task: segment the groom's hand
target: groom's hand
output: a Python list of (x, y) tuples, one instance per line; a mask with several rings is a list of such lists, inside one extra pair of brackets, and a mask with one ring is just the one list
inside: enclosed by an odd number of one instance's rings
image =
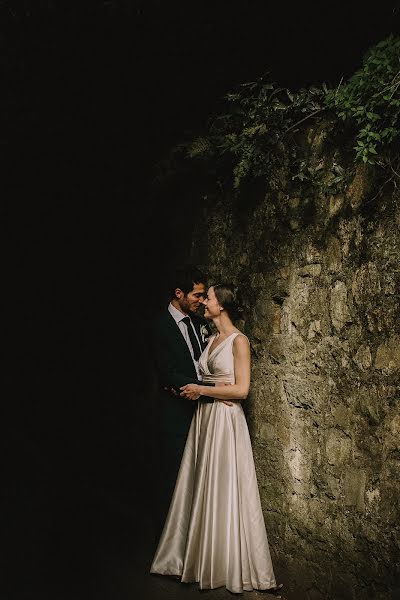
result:
[(179, 396), (178, 392), (174, 389), (176, 388), (164, 386), (164, 390), (169, 392), (170, 393), (175, 396)]
[(186, 398), (190, 400), (196, 400), (200, 397), (199, 386), (196, 384), (188, 384), (186, 385), (181, 387), (180, 389), (181, 391), (180, 396)]

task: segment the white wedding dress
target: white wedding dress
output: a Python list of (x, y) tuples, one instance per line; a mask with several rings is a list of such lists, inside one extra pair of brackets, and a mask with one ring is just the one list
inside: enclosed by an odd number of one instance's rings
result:
[[(191, 424), (170, 508), (151, 568), (152, 573), (181, 576), (181, 582), (198, 582), (201, 589), (224, 587), (235, 594), (254, 589), (265, 590), (276, 586), (258, 489), (251, 445), (248, 429), (241, 403), (235, 400), (232, 407), (216, 400), (212, 403), (199, 402)], [(238, 333), (233, 333), (210, 353), (211, 338), (199, 361), (204, 382), (234, 383), (233, 342)]]

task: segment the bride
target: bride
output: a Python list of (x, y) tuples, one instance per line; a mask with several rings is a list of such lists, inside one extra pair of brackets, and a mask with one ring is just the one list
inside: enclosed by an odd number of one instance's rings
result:
[[(151, 568), (151, 573), (179, 576), (182, 582), (198, 582), (201, 590), (224, 586), (233, 593), (254, 590), (279, 591), (282, 586), (277, 586), (272, 565), (257, 483), (250, 438), (241, 402), (247, 397), (250, 385), (250, 351), (248, 339), (233, 324), (239, 315), (235, 287), (229, 284), (210, 286), (205, 302), (205, 317), (213, 321), (218, 333), (211, 337), (199, 360), (203, 382), (216, 386), (191, 384), (181, 387), (181, 396), (193, 401), (200, 399), (192, 421), (168, 515)], [(200, 396), (212, 396), (214, 403), (202, 402)]]

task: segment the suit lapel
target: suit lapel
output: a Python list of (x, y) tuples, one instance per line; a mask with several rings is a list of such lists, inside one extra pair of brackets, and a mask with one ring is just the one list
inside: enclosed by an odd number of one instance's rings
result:
[[(207, 324), (204, 322), (199, 318), (192, 318), (192, 319), (200, 344), (202, 352), (203, 351), (207, 345), (208, 341), (208, 338), (210, 334)], [(204, 342), (201, 333), (202, 328), (204, 328), (208, 331), (206, 336), (207, 338)]]
[(193, 324), (196, 331), (197, 336), (200, 343), (201, 350), (205, 349), (204, 348), (204, 342), (203, 344), (200, 328), (201, 330), (201, 324), (199, 320), (197, 319), (192, 319)]
[[(173, 340), (174, 346), (180, 348), (185, 358), (189, 360), (194, 370), (195, 369), (190, 351), (182, 334), (175, 320), (168, 310), (166, 312), (164, 323), (169, 336)], [(207, 330), (209, 337), (210, 333), (207, 323), (198, 317), (194, 316), (192, 319), (201, 347), (202, 352), (208, 344), (208, 340), (203, 341), (201, 334), (201, 326), (204, 325)]]
[(171, 336), (174, 340), (174, 344), (181, 348), (183, 353), (190, 362), (194, 370), (194, 366), (191, 354), (186, 342), (175, 320), (172, 316), (168, 310), (167, 312), (167, 318), (166, 322), (167, 328)]

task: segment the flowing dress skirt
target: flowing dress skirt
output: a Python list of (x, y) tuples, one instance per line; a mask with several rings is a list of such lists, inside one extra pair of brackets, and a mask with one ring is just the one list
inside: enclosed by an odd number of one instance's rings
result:
[(249, 433), (242, 406), (236, 401), (231, 407), (215, 400), (213, 404), (200, 402), (192, 421), (168, 515), (151, 568), (152, 573), (181, 576), (181, 582), (198, 582), (201, 589), (224, 587), (235, 594), (254, 589), (265, 590), (276, 586), (260, 500)]

